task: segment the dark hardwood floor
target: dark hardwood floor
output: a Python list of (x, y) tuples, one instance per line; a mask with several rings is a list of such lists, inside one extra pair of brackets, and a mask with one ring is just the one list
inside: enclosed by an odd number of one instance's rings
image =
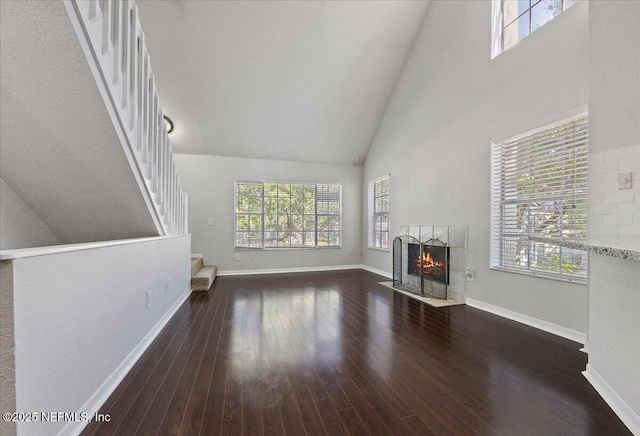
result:
[(82, 434), (241, 435), (367, 434), (420, 435), (629, 435), (629, 431), (581, 375), (587, 361), (578, 344), (466, 306), (435, 309), (377, 284), (385, 278), (360, 270), (217, 278), (209, 293), (194, 293), (180, 309), (101, 409), (112, 417), (109, 423), (91, 423)]

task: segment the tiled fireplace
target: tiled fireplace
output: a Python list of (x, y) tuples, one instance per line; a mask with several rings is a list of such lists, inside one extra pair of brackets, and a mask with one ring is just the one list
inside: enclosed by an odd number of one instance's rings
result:
[(393, 246), (393, 286), (403, 291), (412, 293), (429, 298), (446, 299), (464, 303), (466, 291), (466, 280), (465, 276), (466, 264), (467, 236), (467, 226), (448, 226), (405, 226), (401, 227), (399, 236), (395, 238)]

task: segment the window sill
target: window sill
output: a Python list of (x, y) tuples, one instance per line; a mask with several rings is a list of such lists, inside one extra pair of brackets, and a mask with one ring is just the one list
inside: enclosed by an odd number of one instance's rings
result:
[(490, 266), (491, 271), (492, 270), (523, 275), (533, 277), (546, 279), (563, 282), (571, 283), (581, 285), (588, 285), (588, 279), (584, 278), (572, 277), (566, 276), (560, 276), (552, 274), (541, 272), (536, 272), (514, 268), (503, 267), (499, 266)]
[(263, 252), (268, 251), (283, 251), (306, 250), (314, 250), (337, 249), (342, 249), (342, 246), (332, 246), (328, 247), (265, 247), (261, 248), (241, 247), (234, 247), (234, 252), (249, 251), (259, 251)]
[(392, 251), (388, 248), (384, 249), (386, 248), (367, 247), (368, 250), (384, 252), (389, 252)]

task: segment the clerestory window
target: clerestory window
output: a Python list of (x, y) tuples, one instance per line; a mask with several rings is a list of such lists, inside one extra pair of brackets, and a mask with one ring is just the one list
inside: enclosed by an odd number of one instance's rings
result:
[(579, 0), (493, 0), (492, 37), (492, 58), (513, 46), (519, 41), (546, 23), (577, 2)]

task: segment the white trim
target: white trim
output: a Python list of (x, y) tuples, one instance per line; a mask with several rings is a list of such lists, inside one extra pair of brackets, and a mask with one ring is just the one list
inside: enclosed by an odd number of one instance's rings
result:
[[(184, 293), (133, 350), (129, 354), (107, 379), (79, 410), (92, 416), (99, 411), (109, 397), (115, 390), (138, 360), (151, 344), (192, 292), (189, 287)], [(85, 427), (89, 424), (89, 421), (81, 421), (75, 422), (71, 421), (57, 434), (80, 434)]]
[(583, 375), (611, 408), (625, 425), (628, 427), (632, 434), (636, 435), (640, 435), (640, 417), (616, 392), (596, 371), (591, 365), (587, 364), (586, 370), (582, 372)]
[(581, 332), (558, 325), (526, 315), (473, 299), (466, 298), (467, 305), (517, 322), (551, 333), (569, 340), (583, 344), (586, 342), (586, 334)]
[(390, 178), (390, 173), (386, 173), (386, 174), (380, 176), (369, 180), (367, 184), (371, 184), (382, 180), (386, 178)]
[(203, 258), (203, 254), (191, 254), (191, 258)]
[(367, 265), (361, 265), (361, 268), (372, 273), (373, 273), (392, 279), (393, 275), (390, 273), (383, 270), (378, 269), (371, 267)]
[[(391, 186), (390, 173), (388, 173), (368, 181), (367, 186), (367, 216), (368, 220), (367, 235), (367, 249), (390, 251), (392, 241), (388, 240), (388, 247), (375, 247), (375, 231), (373, 222), (374, 218), (375, 200), (375, 184), (387, 179), (389, 206), (386, 214), (390, 224), (391, 223), (390, 216), (390, 201), (391, 197), (390, 192)], [(392, 237), (391, 232), (389, 228), (389, 239)]]
[(589, 344), (588, 340), (586, 340), (583, 347), (578, 351), (584, 352), (582, 353), (588, 354), (589, 352)]
[(60, 245), (55, 246), (39, 247), (0, 251), (0, 260), (9, 260), (32, 257), (93, 249), (147, 242), (158, 241), (169, 239), (185, 237), (191, 237), (190, 233), (182, 235), (176, 235), (160, 236), (140, 238), (95, 242)]
[(584, 278), (576, 276), (566, 275), (560, 275), (556, 273), (546, 273), (543, 271), (530, 270), (522, 268), (510, 267), (506, 267), (497, 265), (493, 265), (489, 267), (491, 270), (522, 275), (569, 283), (586, 286), (588, 285), (588, 278)]
[(588, 105), (585, 104), (568, 110), (554, 116), (545, 119), (536, 127), (524, 132), (516, 130), (514, 130), (495, 136), (490, 139), (490, 144), (499, 144), (543, 131), (549, 128), (569, 122), (574, 119), (588, 116)]
[(236, 270), (220, 271), (216, 274), (219, 276), (234, 276), (245, 275), (268, 274), (294, 273), (301, 272), (307, 272), (328, 271), (341, 270), (362, 269), (363, 265), (338, 265), (336, 266), (306, 267), (292, 268), (265, 269), (257, 270)]
[(269, 269), (253, 270), (237, 270), (219, 271), (216, 276), (236, 276), (243, 275), (266, 274), (295, 273), (300, 272), (336, 271), (343, 270), (362, 269), (382, 276), (388, 278), (392, 278), (392, 274), (382, 270), (365, 265), (339, 265), (335, 266), (308, 267), (290, 268)]

